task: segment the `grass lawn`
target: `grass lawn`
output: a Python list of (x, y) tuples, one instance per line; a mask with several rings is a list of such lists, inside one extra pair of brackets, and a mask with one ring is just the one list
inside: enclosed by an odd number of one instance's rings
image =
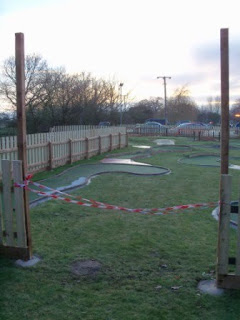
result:
[[(23, 269), (14, 265), (14, 261), (0, 258), (0, 281), (1, 285), (0, 304), (0, 320), (7, 320), (54, 320), (68, 319), (115, 320), (159, 320), (163, 319), (176, 320), (216, 319), (231, 320), (240, 319), (240, 291), (227, 291), (223, 296), (215, 297), (200, 293), (197, 289), (197, 284), (201, 280), (214, 278), (217, 242), (217, 223), (211, 216), (212, 209), (191, 209), (163, 216), (134, 214), (116, 211), (82, 207), (54, 200), (40, 205), (31, 210), (31, 219), (34, 253), (43, 258), (35, 267)], [(157, 153), (152, 156), (136, 160), (159, 166), (168, 167), (172, 174), (161, 176), (136, 176), (120, 173), (116, 174), (112, 173), (98, 176), (86, 187), (76, 190), (73, 193), (82, 197), (112, 204), (135, 208), (143, 207), (148, 208), (172, 206), (183, 204), (218, 201), (220, 168), (214, 167), (202, 167), (178, 163), (178, 159), (189, 153), (209, 152), (209, 146), (213, 142), (195, 142), (186, 138), (175, 138), (176, 144), (192, 145), (192, 150), (188, 152), (171, 152)], [(97, 274), (77, 276), (71, 272), (74, 263), (83, 260), (96, 261), (102, 266)], [(147, 145), (154, 145), (152, 138), (130, 138), (129, 147), (116, 152), (136, 152), (140, 149), (133, 148), (130, 144)], [(230, 170), (233, 177), (232, 199), (237, 201), (240, 170)], [(48, 177), (55, 172), (34, 175), (36, 180)], [(80, 163), (93, 163), (104, 157), (102, 155)], [(239, 156), (240, 150), (232, 149), (231, 156)], [(235, 230), (231, 230), (232, 243), (236, 238)]]

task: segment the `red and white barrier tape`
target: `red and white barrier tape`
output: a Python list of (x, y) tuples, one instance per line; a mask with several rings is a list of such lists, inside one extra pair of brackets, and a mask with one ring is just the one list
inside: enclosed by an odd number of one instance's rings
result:
[[(218, 202), (213, 202), (193, 204), (175, 206), (163, 208), (150, 208), (152, 209), (142, 208), (132, 209), (120, 206), (112, 205), (105, 203), (93, 200), (86, 199), (81, 197), (75, 197), (66, 193), (51, 188), (32, 181), (30, 180), (32, 176), (28, 176), (24, 182), (24, 184), (14, 184), (15, 187), (21, 187), (40, 196), (64, 201), (70, 203), (79, 205), (87, 207), (92, 207), (102, 209), (118, 210), (123, 211), (134, 213), (150, 214), (159, 215), (163, 215), (168, 213), (172, 211), (189, 209), (192, 208), (201, 208), (214, 207), (218, 205)], [(42, 191), (29, 188), (30, 183), (37, 187), (51, 191), (51, 193), (44, 192)], [(58, 193), (68, 197), (59, 196), (55, 194)], [(79, 202), (79, 199), (84, 200)]]

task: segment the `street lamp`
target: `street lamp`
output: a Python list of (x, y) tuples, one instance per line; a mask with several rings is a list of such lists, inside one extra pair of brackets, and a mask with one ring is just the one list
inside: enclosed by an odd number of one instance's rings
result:
[(163, 79), (164, 83), (164, 107), (165, 113), (164, 111), (165, 115), (165, 124), (168, 124), (168, 120), (167, 107), (167, 100), (166, 85), (166, 79), (171, 79), (171, 77), (163, 76), (158, 76), (157, 79)]

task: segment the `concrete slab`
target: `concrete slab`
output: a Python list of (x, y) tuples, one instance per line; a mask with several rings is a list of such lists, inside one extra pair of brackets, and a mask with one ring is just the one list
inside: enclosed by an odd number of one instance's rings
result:
[(158, 139), (154, 141), (157, 145), (175, 145), (175, 144), (174, 140), (166, 139)]
[(41, 259), (39, 257), (35, 256), (33, 256), (32, 259), (26, 261), (19, 259), (15, 262), (16, 265), (24, 268), (29, 267), (31, 267), (37, 264)]
[(220, 296), (224, 294), (224, 289), (218, 288), (216, 284), (216, 280), (202, 280), (204, 281), (200, 281), (198, 285), (198, 289), (203, 293), (209, 294), (213, 296)]
[(113, 158), (105, 158), (101, 160), (102, 163), (106, 163), (123, 164), (137, 165), (148, 166), (152, 166), (149, 164), (144, 163), (140, 162), (137, 162), (133, 160), (129, 159), (125, 158), (127, 159)]

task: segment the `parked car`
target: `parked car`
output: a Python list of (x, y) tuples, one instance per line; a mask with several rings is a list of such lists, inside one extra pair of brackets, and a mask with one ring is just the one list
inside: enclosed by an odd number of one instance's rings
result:
[(111, 124), (111, 123), (107, 121), (102, 121), (104, 122), (99, 122), (99, 124), (97, 125), (102, 126), (110, 126)]
[(142, 124), (137, 124), (134, 129), (134, 133), (147, 134), (154, 134), (165, 133), (166, 131), (166, 126), (163, 125), (157, 122), (149, 121)]
[(213, 126), (207, 124), (201, 123), (183, 123), (173, 128), (169, 129), (169, 132), (175, 133), (182, 130), (202, 131), (205, 130), (212, 130), (213, 128)]

